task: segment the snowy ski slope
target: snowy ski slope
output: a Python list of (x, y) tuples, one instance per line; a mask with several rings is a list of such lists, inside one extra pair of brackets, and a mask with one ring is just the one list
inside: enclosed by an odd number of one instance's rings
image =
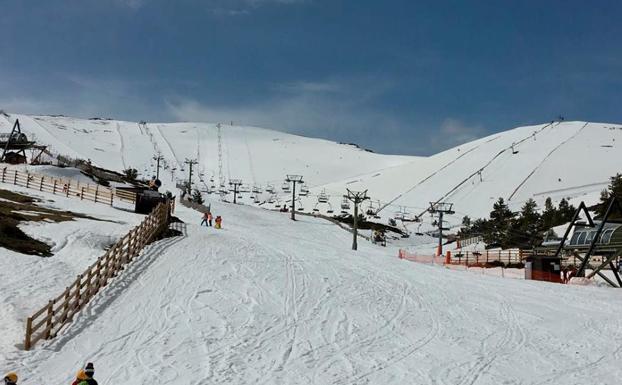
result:
[[(0, 248), (1, 293), (0, 337), (0, 367), (18, 370), (24, 385), (67, 383), (86, 361), (95, 361), (100, 384), (408, 384), (616, 384), (620, 374), (622, 326), (615, 309), (622, 305), (622, 299), (610, 288), (568, 286), (485, 276), (398, 260), (395, 247), (382, 248), (361, 241), (359, 253), (350, 252), (351, 235), (326, 221), (303, 217), (292, 223), (286, 214), (220, 203), (215, 195), (207, 195), (215, 214), (224, 216), (223, 231), (198, 227), (200, 215), (179, 205), (176, 214), (186, 222), (184, 236), (155, 243), (97, 298), (54, 341), (42, 343), (29, 353), (20, 350), (25, 318), (59, 292), (104, 249), (142, 217), (105, 206), (41, 193), (42, 198), (55, 200), (44, 204), (123, 222), (118, 223), (81, 220), (63, 225), (44, 223), (23, 226), (24, 231), (54, 244), (56, 255), (51, 258), (27, 257)], [(369, 153), (350, 146), (247, 127), (223, 128), (223, 174), (263, 186), (272, 182), (278, 189), (284, 173), (303, 173), (313, 193), (300, 202), (308, 211), (324, 188), (339, 212), (340, 195), (346, 187), (365, 189), (386, 208), (381, 213), (385, 219), (401, 207), (414, 213), (442, 196), (457, 203), (459, 213), (488, 213), (492, 200), (501, 195), (517, 206), (530, 196), (538, 199), (593, 196), (606, 184), (607, 178), (622, 169), (617, 148), (622, 130), (617, 126), (593, 123), (568, 122), (514, 129), (466, 144), (428, 158), (388, 156)], [(118, 170), (131, 166), (150, 176), (154, 152), (161, 152), (170, 167), (162, 176), (168, 190), (180, 175), (168, 173), (187, 157), (197, 157), (205, 179), (218, 176), (218, 143), (215, 125), (199, 123), (154, 124), (13, 115), (8, 120), (0, 116), (0, 131), (10, 130), (11, 118), (20, 117), (24, 130), (59, 153), (91, 160), (96, 164)]]
[(225, 217), (223, 231), (198, 227), (199, 215), (181, 206), (176, 214), (187, 223), (184, 237), (167, 239), (150, 246), (147, 252), (80, 314), (76, 322), (55, 339), (26, 353), (10, 346), (0, 353), (0, 367), (17, 369), (22, 375), (24, 385), (69, 383), (76, 370), (87, 361), (94, 361), (100, 384), (331, 384), (583, 384), (587, 383), (614, 384), (622, 373), (620, 366), (622, 326), (615, 308), (622, 306), (622, 299), (610, 289), (565, 286), (538, 282), (495, 278), (397, 260), (394, 251), (364, 243), (357, 254), (349, 250), (350, 236), (327, 222), (305, 217), (294, 223), (283, 214), (213, 202), (213, 211)]
[[(441, 200), (454, 203), (456, 215), (447, 218), (451, 225), (459, 224), (462, 216), (483, 217), (489, 213), (495, 200), (502, 196), (516, 211), (530, 197), (541, 205), (549, 195), (556, 202), (566, 197), (576, 201), (587, 199), (591, 204), (606, 186), (609, 178), (622, 170), (620, 147), (622, 140), (622, 125), (576, 122), (557, 122), (516, 128), (467, 143), (429, 157), (414, 157), (374, 154), (349, 145), (302, 137), (254, 127), (222, 125), (222, 174), (219, 166), (217, 129), (215, 124), (201, 123), (140, 124), (113, 120), (88, 120), (63, 117), (12, 115), (8, 118), (0, 117), (0, 131), (6, 131), (14, 119), (19, 118), (24, 130), (46, 144), (55, 152), (91, 160), (97, 165), (116, 170), (133, 167), (146, 177), (155, 173), (153, 156), (157, 151), (163, 155), (167, 169), (162, 172), (162, 179), (185, 180), (188, 172), (183, 163), (186, 158), (199, 159), (195, 181), (198, 189), (218, 188), (221, 177), (227, 187), (229, 178), (241, 178), (249, 191), (255, 185), (265, 192), (257, 194), (263, 207), (274, 208), (278, 205), (290, 204), (290, 194), (280, 189), (286, 174), (302, 174), (307, 182), (311, 194), (298, 200), (297, 205), (306, 212), (340, 212), (342, 197), (347, 188), (368, 191), (374, 209), (381, 207), (380, 220), (385, 221), (399, 212), (411, 218), (424, 212), (430, 203)], [(242, 193), (240, 200), (249, 204), (253, 202), (249, 193)], [(330, 197), (328, 203), (320, 203), (317, 198), (323, 192)], [(278, 191), (273, 197), (264, 191), (270, 184)]]

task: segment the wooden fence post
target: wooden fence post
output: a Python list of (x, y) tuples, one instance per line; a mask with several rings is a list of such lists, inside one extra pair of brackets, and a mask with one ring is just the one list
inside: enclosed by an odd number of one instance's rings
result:
[(69, 311), (70, 293), (70, 287), (67, 287), (66, 290), (64, 298), (63, 309), (63, 316), (61, 322), (61, 323), (65, 321), (67, 317)]
[(65, 185), (67, 186), (66, 191), (66, 197), (70, 196), (69, 195), (69, 192), (71, 187), (71, 183), (68, 181), (69, 182)]
[(46, 322), (46, 326), (45, 339), (49, 339), (51, 334), (51, 330), (53, 326), (53, 316), (54, 314), (53, 309), (53, 305), (54, 303), (51, 299), (48, 304), (48, 308)]
[(26, 351), (30, 350), (31, 346), (32, 334), (32, 318), (28, 316), (26, 324), (26, 334), (24, 344), (24, 348)]
[(97, 203), (98, 193), (98, 186), (100, 185), (96, 185), (95, 192), (95, 203)]
[(29, 184), (31, 177), (29, 173), (27, 171), (26, 176), (26, 188), (30, 188), (29, 185)]
[(39, 191), (42, 191), (43, 190), (43, 186), (44, 178), (42, 175), (40, 182)]
[(80, 275), (77, 275), (76, 286), (76, 293), (75, 297), (76, 301), (75, 309), (76, 313), (81, 307), (81, 302), (80, 304), (81, 298), (81, 286), (82, 274), (78, 274)]
[(17, 180), (18, 172), (19, 171), (15, 170), (14, 175), (14, 185), (18, 184), (17, 183)]
[(54, 179), (53, 188), (53, 194), (55, 195), (57, 183), (57, 181), (58, 180)]
[(7, 167), (4, 167), (2, 170), (2, 181), (4, 184), (5, 180), (5, 177), (7, 169)]

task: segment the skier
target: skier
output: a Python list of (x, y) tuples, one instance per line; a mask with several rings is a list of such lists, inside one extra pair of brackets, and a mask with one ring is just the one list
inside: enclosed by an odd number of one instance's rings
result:
[(210, 214), (207, 212), (205, 212), (202, 217), (202, 220), (200, 226), (203, 226), (204, 223), (206, 227), (207, 225), (208, 227), (208, 223)]
[(217, 229), (221, 229), (222, 227), (222, 218), (221, 216), (217, 216), (215, 220), (215, 228)]
[(4, 381), (5, 385), (16, 385), (17, 383), (18, 378), (16, 373), (14, 372), (8, 372), (4, 377)]
[(208, 224), (211, 228), (212, 224), (213, 217), (211, 213), (211, 212), (208, 211)]

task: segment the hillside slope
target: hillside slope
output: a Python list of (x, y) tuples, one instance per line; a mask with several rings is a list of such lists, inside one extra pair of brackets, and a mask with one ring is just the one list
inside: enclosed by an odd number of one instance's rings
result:
[(386, 217), (401, 209), (412, 214), (420, 214), (429, 207), (429, 202), (444, 201), (454, 203), (456, 215), (447, 219), (458, 224), (462, 216), (481, 217), (487, 215), (495, 201), (500, 197), (504, 198), (515, 211), (528, 199), (533, 198), (541, 206), (549, 195), (555, 202), (565, 198), (594, 199), (594, 193), (606, 188), (610, 177), (622, 171), (622, 158), (620, 154), (622, 139), (622, 126), (582, 122), (556, 122), (550, 124), (522, 127), (489, 136), (440, 153), (424, 160), (397, 166), (390, 169), (367, 175), (347, 183), (334, 183), (323, 187), (328, 191), (337, 192), (347, 187), (357, 190), (368, 189), (369, 195), (380, 200), (385, 209), (381, 213)]
[[(217, 128), (215, 124), (201, 123), (140, 124), (132, 122), (109, 120), (90, 120), (65, 117), (13, 115), (9, 119), (0, 117), (0, 132), (9, 130), (11, 121), (19, 119), (23, 130), (41, 142), (49, 145), (52, 152), (84, 159), (91, 159), (95, 165), (119, 171), (129, 167), (136, 168), (146, 179), (155, 173), (155, 163), (152, 158), (158, 152), (162, 154), (169, 169), (162, 171), (163, 178), (187, 179), (188, 173), (184, 164), (185, 159), (198, 159), (195, 175), (202, 174), (205, 181), (213, 178), (217, 185), (220, 175)], [(221, 145), (222, 153), (222, 172), (225, 182), (232, 178), (238, 178), (250, 185), (266, 185), (270, 183), (280, 186), (287, 173), (304, 175), (310, 186), (341, 180), (355, 174), (393, 166), (412, 160), (412, 157), (379, 155), (351, 146), (318, 139), (307, 138), (260, 128), (223, 125)]]
[[(496, 199), (503, 196), (516, 211), (530, 197), (541, 205), (549, 195), (556, 203), (563, 198), (593, 201), (598, 198), (598, 192), (606, 187), (609, 178), (622, 170), (622, 158), (619, 154), (622, 141), (622, 126), (587, 122), (553, 122), (542, 125), (519, 127), (470, 142), (429, 157), (414, 157), (374, 154), (352, 146), (287, 134), (259, 128), (223, 125), (220, 142), (216, 125), (205, 123), (142, 124), (111, 120), (90, 120), (61, 117), (12, 115), (8, 118), (0, 117), (0, 131), (6, 131), (14, 119), (19, 118), (24, 130), (39, 141), (48, 144), (54, 152), (91, 160), (97, 165), (116, 170), (134, 167), (145, 177), (155, 174), (154, 153), (162, 153), (165, 166), (160, 178), (172, 181), (187, 179), (188, 171), (183, 162), (187, 159), (197, 159), (195, 187), (204, 190), (218, 190), (221, 178), (227, 188), (230, 178), (240, 178), (246, 186), (239, 199), (248, 204), (259, 203), (264, 207), (273, 208), (290, 203), (290, 194), (279, 189), (286, 174), (302, 174), (311, 190), (309, 195), (298, 200), (297, 206), (306, 212), (339, 213), (346, 188), (368, 191), (371, 201), (365, 204), (364, 211), (381, 208), (379, 220), (385, 221), (401, 212), (400, 216), (414, 217), (425, 212), (430, 203), (441, 200), (454, 203), (456, 214), (447, 218), (452, 226), (459, 224), (462, 216), (486, 217)], [(250, 193), (253, 185), (265, 192), (259, 194)], [(269, 185), (275, 188), (275, 194), (268, 194), (264, 191)], [(326, 196), (329, 202), (320, 202), (320, 196)], [(342, 209), (351, 213), (351, 207)]]

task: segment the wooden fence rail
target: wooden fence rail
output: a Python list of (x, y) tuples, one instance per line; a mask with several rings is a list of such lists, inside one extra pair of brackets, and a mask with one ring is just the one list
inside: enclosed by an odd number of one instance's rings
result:
[(136, 193), (113, 189), (102, 186), (86, 184), (77, 181), (65, 179), (61, 179), (14, 170), (4, 167), (0, 173), (0, 182), (7, 183), (36, 190), (69, 197), (77, 198), (94, 202), (106, 204), (112, 206), (115, 199), (133, 203), (136, 201)]
[(24, 348), (28, 351), (38, 340), (54, 338), (63, 326), (71, 322), (74, 316), (114, 277), (118, 275), (125, 265), (132, 261), (148, 243), (168, 228), (170, 213), (170, 204), (161, 203), (144, 219), (142, 223), (133, 229), (114, 245), (82, 274), (78, 275), (75, 281), (61, 294), (48, 302), (48, 304), (27, 318)]
[(412, 253), (399, 249), (398, 258), (409, 260), (416, 262), (436, 264), (447, 264), (473, 266), (485, 266), (491, 263), (516, 264), (522, 263), (524, 258), (529, 255), (523, 250), (519, 249), (497, 250), (485, 250), (481, 252), (465, 251), (447, 256), (435, 256), (422, 254)]
[(522, 249), (510, 249), (506, 250), (485, 250), (481, 252), (465, 251), (451, 255), (451, 263), (454, 264), (471, 266), (472, 265), (484, 265), (489, 263), (498, 262), (506, 264), (518, 264), (523, 262), (523, 258), (526, 256)]

